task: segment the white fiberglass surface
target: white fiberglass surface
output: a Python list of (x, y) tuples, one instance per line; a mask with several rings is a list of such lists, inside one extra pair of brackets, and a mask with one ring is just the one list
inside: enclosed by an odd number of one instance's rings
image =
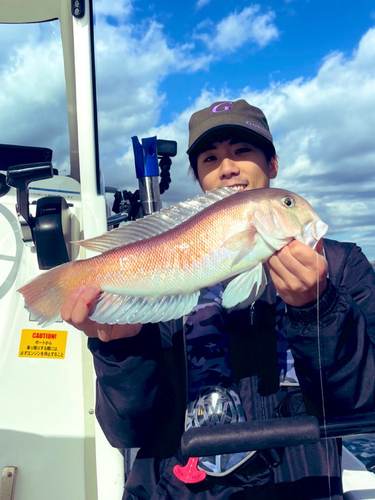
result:
[[(12, 189), (9, 194), (0, 199), (0, 291), (1, 295), (0, 306), (0, 397), (1, 403), (0, 424), (0, 469), (11, 464), (22, 470), (17, 479), (17, 498), (27, 500), (32, 490), (42, 499), (55, 498), (84, 498), (84, 436), (85, 438), (82, 351), (84, 347), (80, 333), (61, 322), (53, 324), (47, 329), (42, 329), (30, 319), (29, 313), (23, 308), (23, 298), (16, 290), (27, 281), (39, 273), (35, 252), (32, 247), (25, 246), (18, 228), (15, 207), (15, 194)], [(54, 491), (61, 478), (70, 476), (73, 481), (64, 483), (62, 491)], [(55, 333), (66, 336), (66, 343), (64, 347), (59, 346), (54, 339)], [(59, 351), (63, 353), (60, 357), (51, 355)]]

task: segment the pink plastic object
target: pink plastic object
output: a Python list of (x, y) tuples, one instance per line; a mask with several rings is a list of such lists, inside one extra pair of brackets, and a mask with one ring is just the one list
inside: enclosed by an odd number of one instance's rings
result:
[(198, 457), (190, 457), (186, 465), (185, 466), (177, 465), (172, 469), (176, 477), (183, 482), (191, 484), (196, 483), (203, 481), (206, 477), (206, 472), (202, 470), (197, 470)]

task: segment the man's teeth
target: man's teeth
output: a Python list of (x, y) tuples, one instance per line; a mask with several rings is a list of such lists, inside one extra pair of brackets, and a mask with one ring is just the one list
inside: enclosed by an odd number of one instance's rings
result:
[(243, 185), (236, 185), (234, 186), (231, 187), (235, 189), (238, 191), (242, 190), (247, 186)]

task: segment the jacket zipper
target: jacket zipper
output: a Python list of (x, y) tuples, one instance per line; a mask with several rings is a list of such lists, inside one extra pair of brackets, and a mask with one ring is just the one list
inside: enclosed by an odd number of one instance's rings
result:
[(265, 405), (263, 396), (260, 396), (259, 394), (260, 402), (261, 414), (262, 420), (265, 420), (266, 418), (265, 409)]
[(255, 302), (253, 302), (250, 307), (250, 323), (252, 327), (254, 324), (255, 305)]
[(187, 356), (186, 335), (186, 316), (184, 315), (182, 319), (183, 321), (182, 327), (183, 337), (184, 356), (185, 380), (185, 399), (186, 399), (185, 403), (185, 407), (187, 407), (189, 400), (189, 390), (188, 371)]
[[(263, 396), (262, 396), (256, 391), (259, 401), (260, 415), (260, 419), (265, 421), (266, 417), (265, 404)], [(255, 311), (255, 300), (250, 306), (250, 325), (252, 326), (254, 325)]]

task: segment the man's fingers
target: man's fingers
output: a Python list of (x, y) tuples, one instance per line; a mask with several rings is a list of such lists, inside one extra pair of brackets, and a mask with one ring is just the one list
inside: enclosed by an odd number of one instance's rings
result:
[(298, 241), (293, 240), (290, 244), (281, 249), (277, 254), (282, 262), (287, 266), (296, 266), (296, 262), (300, 263), (303, 267), (308, 268), (315, 268), (317, 260), (317, 253), (313, 249), (302, 243)]
[(269, 259), (269, 263), (275, 273), (282, 277), (288, 281), (292, 280), (297, 276), (299, 276), (305, 272), (306, 268), (292, 253), (288, 246), (286, 246), (274, 255)]
[(301, 306), (310, 302), (323, 292), (326, 287), (327, 279), (328, 264), (325, 258), (314, 250), (307, 246), (297, 241), (293, 241), (272, 256), (267, 263), (273, 281), (277, 291), (286, 303), (292, 305)]
[(67, 322), (77, 326), (83, 323), (87, 318), (87, 316), (93, 302), (100, 293), (100, 288), (95, 285), (88, 287), (80, 287), (71, 293), (64, 303), (61, 312), (62, 319)]
[[(327, 266), (325, 258), (309, 247), (295, 240), (288, 245), (284, 247), (273, 255), (269, 260), (275, 272), (283, 276), (286, 270), (294, 277), (297, 277), (303, 281), (305, 276), (309, 282), (313, 272), (313, 276), (320, 275), (325, 275), (327, 268)], [(285, 277), (289, 277), (286, 274)]]
[(64, 321), (70, 322), (71, 318), (72, 312), (76, 304), (79, 297), (84, 291), (87, 287), (81, 286), (73, 291), (67, 298), (64, 303), (61, 310), (61, 316)]
[(79, 287), (70, 294), (63, 305), (61, 312), (62, 319), (76, 328), (83, 331), (89, 337), (94, 337), (106, 342), (116, 339), (130, 337), (136, 335), (140, 332), (142, 325), (138, 324), (121, 325), (99, 324), (89, 319), (88, 314), (93, 303), (101, 291), (99, 286), (93, 285), (89, 287)]

